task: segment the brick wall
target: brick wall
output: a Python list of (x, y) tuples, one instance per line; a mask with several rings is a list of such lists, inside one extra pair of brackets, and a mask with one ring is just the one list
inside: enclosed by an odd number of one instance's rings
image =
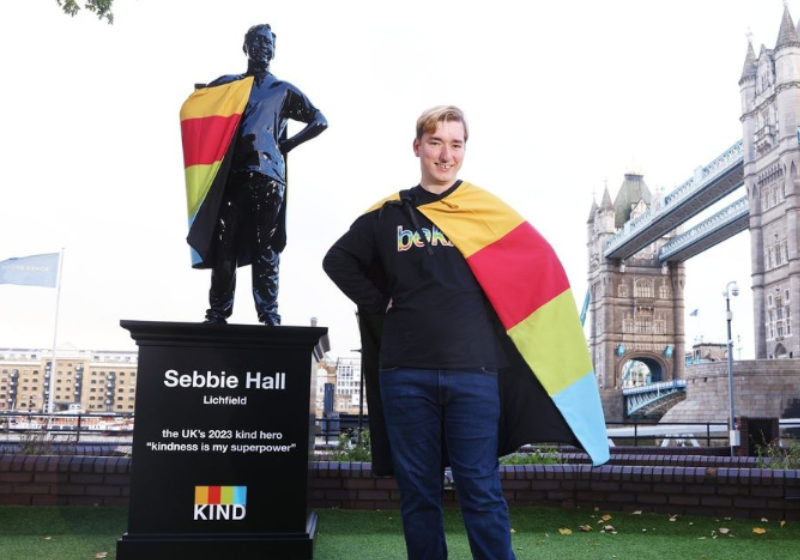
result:
[(127, 505), (128, 501), (130, 478), (130, 458), (76, 456), (44, 456), (0, 455), (0, 505)]
[[(635, 455), (614, 457), (618, 464), (596, 468), (585, 464), (504, 466), (500, 472), (506, 499), (511, 507), (530, 506), (598, 508), (611, 511), (633, 511), (693, 515), (800, 520), (800, 471), (775, 471), (753, 468), (753, 458), (695, 457), (696, 466), (687, 466), (692, 458), (684, 456), (675, 457)], [(126, 505), (129, 491), (131, 460), (127, 458), (92, 457), (61, 457), (0, 455), (0, 504), (31, 505)], [(398, 509), (399, 495), (393, 478), (373, 478), (369, 463), (314, 462), (311, 466), (312, 507), (338, 507), (354, 509)], [(445, 490), (445, 506), (457, 506), (456, 491)]]
[[(711, 467), (633, 466), (606, 466), (594, 469), (588, 465), (568, 465), (526, 466), (503, 466), (501, 476), (505, 497), (510, 507), (530, 506), (598, 508), (611, 511), (637, 511), (691, 515), (800, 520), (800, 472)], [(398, 509), (399, 496), (394, 479), (373, 479), (368, 465), (330, 462), (316, 464), (313, 469), (313, 502), (316, 507), (335, 507), (365, 509)], [(445, 506), (456, 506), (457, 502), (455, 490), (445, 490)], [(724, 458), (703, 458), (718, 461)]]

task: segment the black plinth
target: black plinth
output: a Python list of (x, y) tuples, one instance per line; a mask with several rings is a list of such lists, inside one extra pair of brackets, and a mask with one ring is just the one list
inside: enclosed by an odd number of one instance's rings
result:
[(302, 560), (312, 559), (316, 516), (309, 508), (309, 458), (313, 452), (315, 380), (312, 361), (313, 348), (328, 329), (313, 327), (276, 327), (121, 321), (139, 346), (132, 472), (128, 531), (117, 543), (118, 560), (218, 560), (222, 558)]

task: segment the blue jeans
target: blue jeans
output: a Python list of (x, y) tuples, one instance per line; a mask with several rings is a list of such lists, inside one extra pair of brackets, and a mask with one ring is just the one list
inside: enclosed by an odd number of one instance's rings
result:
[(513, 560), (507, 505), (503, 497), (498, 470), (497, 450), (500, 407), (496, 372), (482, 369), (452, 370), (428, 370), (404, 368), (382, 369), (380, 375), (381, 392), (396, 478), (400, 492), (403, 526), (409, 560), (443, 560), (447, 558), (442, 506), (443, 484), (442, 443), (446, 444), (472, 554), (475, 560)]

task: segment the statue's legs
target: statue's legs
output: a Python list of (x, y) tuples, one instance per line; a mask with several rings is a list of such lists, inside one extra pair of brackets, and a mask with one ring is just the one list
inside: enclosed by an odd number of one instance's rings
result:
[(212, 268), (211, 287), (209, 295), (210, 308), (206, 311), (206, 323), (225, 323), (232, 313), (236, 283), (237, 247), (237, 237), (239, 233), (240, 211), (233, 197), (226, 196), (222, 204), (215, 232), (214, 266)]
[(280, 253), (273, 249), (272, 239), (277, 227), (278, 216), (284, 199), (285, 185), (263, 177), (262, 180), (253, 180), (247, 183), (248, 207), (250, 211), (250, 219), (248, 235), (251, 244), (253, 296), (259, 321), (270, 326), (280, 325), (281, 318), (278, 312), (278, 282)]

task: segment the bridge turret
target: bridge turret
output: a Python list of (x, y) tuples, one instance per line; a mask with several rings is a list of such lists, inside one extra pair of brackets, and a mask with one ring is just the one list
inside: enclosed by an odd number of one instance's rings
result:
[(794, 25), (787, 5), (784, 10), (783, 16), (778, 38), (776, 42), (775, 50), (776, 54), (780, 49), (793, 46), (800, 47), (800, 38), (798, 38), (798, 32)]
[(599, 230), (604, 233), (614, 233), (616, 230), (615, 220), (616, 222), (616, 211), (614, 205), (612, 204), (610, 194), (606, 184), (599, 212), (600, 219)]
[[(776, 87), (776, 102), (774, 106), (776, 126), (778, 130), (778, 135), (781, 140), (789, 137), (794, 140), (798, 118), (798, 94), (797, 83), (800, 79), (800, 37), (793, 23), (787, 6), (782, 19), (780, 31), (774, 51)], [(792, 141), (782, 148), (796, 147), (797, 143)]]
[(757, 68), (756, 57), (752, 42), (752, 37), (748, 37), (748, 48), (742, 74), (739, 83), (741, 92), (742, 104), (742, 113), (745, 114), (753, 110), (755, 102), (755, 88)]

